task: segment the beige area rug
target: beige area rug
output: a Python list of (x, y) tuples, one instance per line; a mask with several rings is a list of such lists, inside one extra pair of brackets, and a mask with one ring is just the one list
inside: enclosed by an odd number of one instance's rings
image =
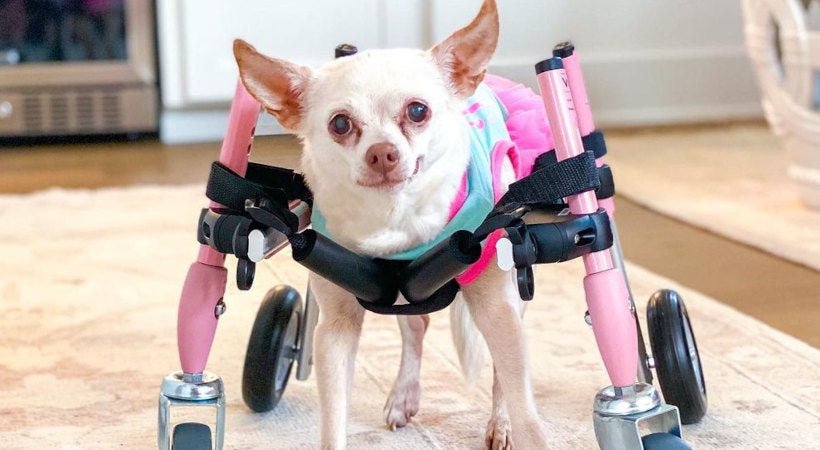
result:
[[(172, 188), (150, 187), (96, 191), (50, 191), (24, 196), (0, 196), (0, 446), (4, 449), (155, 449), (157, 395), (161, 378), (178, 367), (175, 344), (176, 306), (186, 268), (195, 256), (194, 225), (202, 199), (200, 186)], [(820, 441), (820, 352), (717, 302), (637, 267), (630, 267), (636, 298), (645, 299), (659, 286), (680, 289), (688, 305), (700, 345), (709, 389), (709, 413), (701, 424), (684, 427), (685, 436), (696, 449), (805, 449)], [(466, 387), (461, 380), (445, 314), (434, 315), (425, 343), (422, 376), (423, 391), (421, 412), (408, 427), (392, 433), (384, 427), (381, 409), (399, 365), (399, 334), (393, 318), (368, 315), (358, 359), (348, 435), (351, 449), (480, 449), (491, 402), (489, 365), (475, 387)], [(542, 268), (526, 321), (537, 402), (549, 430), (551, 449), (595, 449), (591, 417), (592, 395), (607, 382), (589, 327), (583, 324), (582, 265), (570, 263)], [(268, 286), (283, 282), (304, 288), (307, 273), (282, 253), (259, 269), (255, 288), (246, 293), (228, 286), (226, 315), (222, 317), (208, 368), (223, 376), (228, 393), (226, 449), (315, 448), (317, 440), (317, 400), (314, 378), (302, 383), (292, 379), (280, 407), (267, 414), (252, 414), (242, 403), (240, 381), (245, 346), (257, 306)]]
[(768, 128), (762, 125), (738, 125), (694, 131), (690, 130), (615, 134), (608, 138), (609, 153), (606, 159), (613, 169), (618, 193), (661, 213), (807, 266), (820, 270), (820, 211), (811, 209), (800, 202), (796, 188), (787, 177), (786, 152)]

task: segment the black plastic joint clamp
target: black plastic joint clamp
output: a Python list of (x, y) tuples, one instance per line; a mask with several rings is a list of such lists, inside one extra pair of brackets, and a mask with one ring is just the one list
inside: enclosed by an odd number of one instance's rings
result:
[(560, 216), (557, 222), (527, 224), (527, 229), (534, 240), (537, 247), (537, 264), (560, 262), (570, 260), (591, 253), (608, 249), (613, 245), (613, 236), (609, 216), (602, 207), (597, 212), (584, 215), (572, 215)]
[(200, 244), (207, 245), (222, 253), (235, 255), (240, 258), (247, 257), (248, 245), (248, 236), (254, 225), (254, 221), (243, 215), (217, 212), (204, 207), (201, 212), (198, 223), (197, 240)]

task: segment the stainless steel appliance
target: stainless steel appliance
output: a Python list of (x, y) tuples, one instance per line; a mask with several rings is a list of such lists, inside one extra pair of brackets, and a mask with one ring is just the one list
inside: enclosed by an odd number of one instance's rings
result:
[(0, 0), (0, 138), (77, 135), (154, 133), (157, 129), (158, 101), (155, 49), (155, 30), (153, 0)]

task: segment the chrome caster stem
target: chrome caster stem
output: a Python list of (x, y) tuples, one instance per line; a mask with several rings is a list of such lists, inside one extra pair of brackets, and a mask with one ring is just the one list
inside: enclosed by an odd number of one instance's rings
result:
[(643, 383), (639, 383), (627, 388), (615, 388), (611, 386), (603, 389), (596, 395), (594, 403), (594, 427), (597, 440), (601, 450), (643, 450), (642, 434), (661, 433), (669, 433), (681, 438), (680, 427), (680, 420), (678, 410), (675, 406), (665, 404), (661, 401), (657, 390), (651, 385)]
[(199, 374), (188, 374), (178, 371), (165, 377), (162, 383), (159, 398), (158, 421), (158, 446), (160, 450), (171, 450), (171, 442), (172, 428), (170, 411), (173, 406), (207, 406), (216, 408), (214, 432), (214, 449), (219, 450), (223, 448), (225, 424), (225, 414), (226, 406), (223, 382), (219, 376), (206, 371)]

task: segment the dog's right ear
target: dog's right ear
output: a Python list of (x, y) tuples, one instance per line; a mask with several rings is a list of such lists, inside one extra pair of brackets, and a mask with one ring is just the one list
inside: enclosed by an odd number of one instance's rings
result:
[(473, 94), (486, 73), (488, 65), (497, 45), (499, 29), (499, 21), (497, 8), (495, 0), (484, 0), (480, 11), (470, 24), (454, 33), (433, 48), (431, 53), (435, 60), (448, 76), (456, 94), (465, 98)]
[(303, 95), (312, 76), (312, 72), (310, 68), (260, 54), (253, 46), (240, 39), (236, 39), (233, 44), (234, 55), (238, 65), (241, 79), (247, 91), (260, 102), (267, 112), (275, 116), (282, 126), (291, 131), (297, 131), (303, 117)]

